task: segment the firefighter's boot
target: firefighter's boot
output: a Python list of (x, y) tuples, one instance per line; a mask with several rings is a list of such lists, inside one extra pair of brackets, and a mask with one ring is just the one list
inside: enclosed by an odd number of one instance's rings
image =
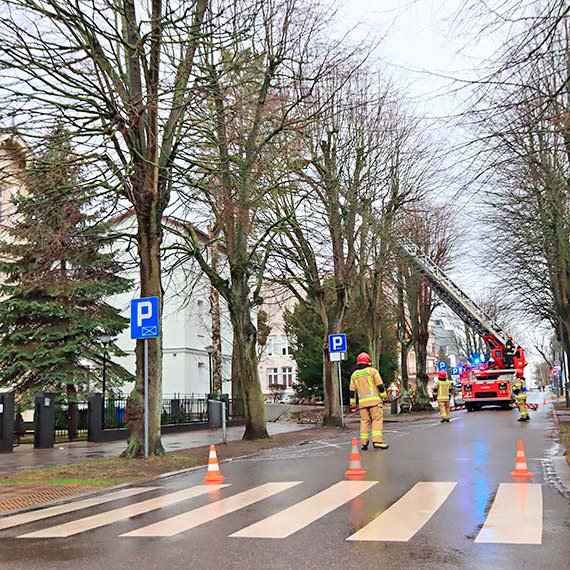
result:
[(388, 449), (389, 447), (389, 445), (383, 442), (382, 443), (378, 443), (374, 442), (373, 445), (374, 449)]
[(368, 450), (369, 443), (368, 442), (361, 444), (361, 450)]

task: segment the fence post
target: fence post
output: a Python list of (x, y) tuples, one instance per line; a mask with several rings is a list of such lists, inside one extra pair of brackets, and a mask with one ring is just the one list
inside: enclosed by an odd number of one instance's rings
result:
[(101, 441), (101, 437), (103, 429), (103, 395), (100, 393), (90, 393), (88, 396), (88, 442), (96, 442)]
[(170, 400), (170, 419), (171, 423), (176, 424), (180, 424), (180, 399), (176, 398)]
[(4, 393), (0, 393), (0, 453), (9, 453), (13, 451), (14, 437), (14, 392), (6, 392)]
[(44, 392), (35, 393), (34, 435), (34, 449), (53, 448), (55, 440), (55, 394)]

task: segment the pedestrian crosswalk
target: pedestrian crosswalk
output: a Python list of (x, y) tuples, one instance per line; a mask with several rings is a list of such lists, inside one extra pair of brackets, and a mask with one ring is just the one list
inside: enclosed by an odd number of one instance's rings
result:
[[(198, 485), (185, 489), (168, 492), (159, 487), (138, 487), (125, 489), (41, 510), (0, 518), (0, 531), (12, 529), (18, 539), (61, 539), (70, 537), (128, 521), (131, 529), (126, 533), (124, 527), (115, 534), (122, 539), (174, 537), (243, 509), (248, 511), (248, 524), (242, 528), (233, 528), (226, 533), (230, 540), (250, 539), (265, 540), (284, 539), (309, 528), (312, 524), (338, 510), (337, 516), (345, 517), (349, 544), (360, 542), (407, 542), (421, 532), (428, 523), (437, 523), (439, 510), (453, 497), (457, 487), (457, 482), (418, 482), (387, 508), (358, 523), (341, 508), (350, 502), (353, 506), (378, 501), (383, 504), (383, 487), (376, 481), (342, 481), (321, 489), (307, 497), (302, 480), (264, 483), (234, 493), (230, 484)], [(496, 495), (484, 520), (480, 521), (481, 529), (475, 540), (476, 544), (541, 544), (543, 531), (542, 485), (525, 483), (503, 483), (498, 485)], [(272, 498), (282, 496), (278, 503), (286, 507), (272, 509)], [(263, 502), (262, 515), (255, 517), (257, 505)], [(179, 513), (172, 517), (171, 508), (176, 508)], [(193, 500), (199, 500), (202, 506), (193, 506)], [(29, 529), (20, 529), (25, 525), (36, 525)], [(151, 522), (146, 516), (154, 512)], [(361, 495), (364, 500), (355, 503)], [(6, 535), (0, 532), (0, 539)], [(256, 522), (251, 523), (251, 515)]]
[(443, 504), (455, 487), (457, 483), (439, 482), (419, 482), (398, 501), (374, 520), (347, 539), (351, 541), (383, 541), (406, 542), (412, 538), (428, 521)]

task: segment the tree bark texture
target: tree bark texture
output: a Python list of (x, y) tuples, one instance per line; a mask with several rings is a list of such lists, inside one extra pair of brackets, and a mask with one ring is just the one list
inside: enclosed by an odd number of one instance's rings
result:
[[(209, 296), (211, 320), (211, 337), (213, 349), (212, 356), (212, 365), (213, 387), (214, 393), (216, 397), (220, 397), (222, 393), (223, 374), (222, 369), (222, 345), (221, 330), (220, 307), (220, 294), (216, 287), (210, 284), (210, 291)], [(210, 248), (211, 266), (214, 271), (218, 273), (219, 257), (219, 250), (218, 246), (219, 232), (215, 229), (211, 234), (211, 244)]]
[[(161, 425), (160, 421), (162, 405), (162, 337), (136, 341), (136, 377), (135, 386), (130, 394), (128, 423), (130, 432), (130, 436), (125, 454), (128, 457), (139, 457), (144, 456), (144, 342), (148, 342), (149, 414), (149, 455), (164, 455), (164, 449), (161, 442)], [(159, 309), (162, 314), (161, 261), (160, 249), (162, 241), (161, 210), (155, 207), (153, 214), (139, 216), (138, 223), (138, 235), (140, 266), (141, 297), (159, 297)]]
[(234, 334), (234, 341), (233, 368), (232, 373), (239, 383), (240, 393), (243, 398), (246, 423), (244, 439), (259, 439), (269, 437), (266, 428), (266, 422), (264, 402), (260, 384), (256, 350), (257, 346), (257, 332), (251, 316), (252, 309), (245, 274), (241, 280), (234, 274), (232, 281), (232, 291), (229, 304), (229, 308)]

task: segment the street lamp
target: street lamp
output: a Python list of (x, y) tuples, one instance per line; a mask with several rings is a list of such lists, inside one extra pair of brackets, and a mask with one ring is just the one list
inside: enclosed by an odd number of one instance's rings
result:
[(205, 347), (205, 349), (208, 354), (209, 358), (209, 371), (210, 391), (210, 395), (213, 395), (214, 391), (213, 389), (212, 356), (214, 349), (213, 345), (209, 345)]
[(102, 378), (102, 395), (103, 393), (102, 402), (102, 428), (105, 429), (105, 406), (106, 384), (106, 368), (107, 346), (112, 342), (112, 337), (109, 335), (101, 335), (99, 338), (100, 343), (103, 345), (104, 349), (103, 355)]

